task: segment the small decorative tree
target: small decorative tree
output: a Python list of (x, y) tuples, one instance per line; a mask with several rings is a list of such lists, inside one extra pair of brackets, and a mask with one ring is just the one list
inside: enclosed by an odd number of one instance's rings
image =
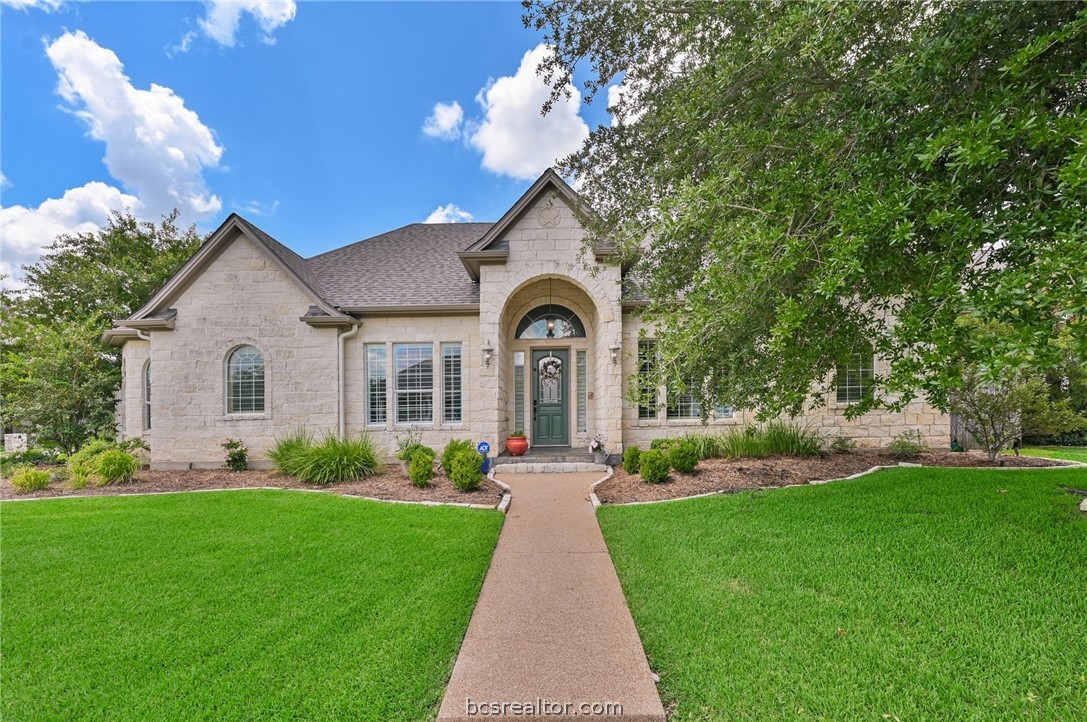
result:
[(999, 452), (1014, 440), (1025, 434), (1052, 434), (1080, 427), (1085, 420), (1069, 408), (1066, 400), (1052, 401), (1042, 378), (1013, 379), (999, 382), (987, 383), (981, 380), (976, 370), (972, 369), (966, 374), (963, 386), (951, 394), (951, 411), (961, 417), (965, 428), (977, 441), (988, 454), (990, 461), (995, 461)]

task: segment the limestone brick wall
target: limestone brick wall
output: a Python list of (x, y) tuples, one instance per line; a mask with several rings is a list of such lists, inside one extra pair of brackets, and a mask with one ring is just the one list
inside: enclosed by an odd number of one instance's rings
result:
[[(152, 367), (152, 426), (150, 437), (152, 466), (161, 467), (192, 462), (196, 466), (222, 466), (221, 442), (228, 437), (242, 439), (250, 449), (250, 458), (259, 462), (274, 439), (303, 426), (319, 434), (337, 429), (337, 329), (312, 327), (299, 321), (313, 302), (275, 263), (243, 236), (236, 238), (171, 306), (178, 311), (174, 331), (153, 331), (150, 352)], [(225, 403), (225, 363), (230, 350), (245, 344), (253, 345), (265, 355), (266, 411), (254, 414), (227, 414)]]
[[(493, 364), (480, 370), (480, 390), (482, 415), (479, 432), (497, 450), (507, 434), (512, 431), (512, 363), (514, 315), (522, 308), (531, 309), (536, 303), (515, 294), (534, 283), (543, 295), (540, 303), (546, 303), (546, 284), (540, 287), (539, 282), (551, 278), (562, 279), (582, 292), (581, 303), (592, 302), (594, 319), (582, 319), (593, 326), (589, 349), (592, 378), (588, 387), (593, 395), (589, 410), (589, 431), (607, 435), (609, 451), (618, 452), (622, 445), (622, 367), (611, 363), (609, 347), (622, 341), (619, 269), (611, 266), (598, 266), (581, 252), (584, 233), (573, 212), (558, 195), (543, 194), (503, 236), (509, 245), (509, 257), (504, 265), (484, 265), (481, 269), (481, 300), (478, 339), (495, 349)], [(571, 426), (572, 443), (577, 443), (577, 434)], [(507, 305), (507, 300), (516, 296), (520, 301)]]
[[(822, 407), (810, 410), (796, 420), (802, 424), (808, 424), (820, 431), (829, 441), (840, 435), (852, 438), (861, 446), (883, 447), (897, 435), (908, 430), (919, 430), (931, 448), (948, 448), (950, 444), (950, 417), (940, 412), (922, 399), (915, 399), (901, 412), (875, 410), (853, 420), (847, 420), (844, 414), (847, 407), (836, 403), (833, 397)], [(624, 372), (623, 435), (625, 444), (635, 444), (645, 449), (654, 438), (680, 436), (686, 433), (708, 433), (730, 426), (757, 423), (753, 411), (735, 409), (731, 417), (715, 418), (712, 414), (706, 426), (698, 419), (657, 419), (651, 420), (639, 419), (637, 407), (624, 399), (631, 380), (637, 373), (637, 344), (640, 331), (645, 328), (650, 339), (649, 329), (634, 314), (628, 313), (624, 315)], [(875, 370), (878, 375), (885, 370), (880, 359), (875, 358)]]
[(145, 428), (143, 372), (150, 355), (150, 342), (139, 340), (130, 340), (122, 347), (122, 378), (118, 403), (118, 432), (121, 439), (138, 438), (149, 439), (149, 430)]
[[(345, 343), (347, 432), (351, 433), (368, 432), (389, 457), (396, 451), (396, 437), (405, 435), (414, 426), (423, 432), (423, 442), (439, 451), (452, 439), (470, 439), (477, 443), (481, 396), (478, 391), (481, 356), (479, 338), (479, 317), (475, 314), (452, 316), (394, 316), (379, 318), (364, 318), (359, 334)], [(434, 344), (435, 400), (434, 421), (430, 424), (397, 424), (395, 418), (393, 373), (393, 346), (397, 343), (417, 343)], [(386, 423), (376, 426), (367, 424), (366, 408), (367, 398), (365, 358), (366, 346), (375, 344), (385, 347), (387, 388)], [(462, 364), (462, 421), (458, 423), (442, 423), (442, 380), (441, 343), (460, 343)]]

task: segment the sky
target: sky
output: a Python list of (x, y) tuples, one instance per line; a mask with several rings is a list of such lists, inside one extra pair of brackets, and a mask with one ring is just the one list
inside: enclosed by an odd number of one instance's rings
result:
[(129, 208), (142, 220), (156, 220), (177, 206), (183, 222), (208, 233), (236, 211), (306, 257), (414, 222), (495, 221), (551, 163), (577, 148), (593, 127), (611, 122), (604, 99), (585, 105), (577, 94), (544, 117), (539, 112), (548, 91), (534, 70), (546, 51), (540, 33), (523, 27), (519, 2), (379, 3), (239, 0), (199, 2), (80, 2), (73, 0), (0, 0), (0, 272), (13, 276), (4, 285), (19, 288), (19, 265), (34, 262), (57, 234), (92, 231), (103, 224), (111, 209)]

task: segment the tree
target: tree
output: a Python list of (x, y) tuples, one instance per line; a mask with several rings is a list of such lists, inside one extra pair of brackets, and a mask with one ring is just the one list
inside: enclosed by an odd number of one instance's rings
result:
[(951, 394), (951, 410), (962, 417), (964, 427), (988, 454), (990, 461), (995, 461), (998, 453), (1014, 440), (1028, 434), (1055, 434), (1082, 426), (1086, 419), (1070, 410), (1067, 399), (1051, 401), (1045, 381), (1037, 377), (1025, 379), (1014, 378), (998, 383), (988, 383), (980, 379), (978, 374), (973, 371), (967, 373), (965, 383)]
[(92, 434), (113, 430), (114, 390), (120, 380), (120, 358), (115, 349), (101, 344), (100, 337), (114, 318), (125, 318), (147, 301), (199, 247), (202, 239), (193, 226), (182, 232), (176, 225), (178, 214), (176, 210), (157, 224), (137, 221), (131, 213), (113, 213), (102, 231), (58, 237), (38, 263), (24, 268), (26, 289), (16, 292), (4, 290), (0, 296), (0, 397), (3, 403), (0, 412), (5, 427), (23, 427), (36, 434), (39, 440), (55, 443), (70, 452)]
[(605, 237), (619, 246), (618, 263), (636, 262), (632, 275), (650, 301), (644, 317), (656, 326), (659, 383), (705, 378), (703, 409), (717, 401), (760, 410), (765, 415), (800, 412), (809, 397), (818, 405), (833, 385), (835, 369), (870, 344), (889, 366), (873, 379), (874, 392), (848, 411), (853, 416), (878, 405), (897, 409), (922, 392), (942, 409), (976, 357), (960, 317), (1000, 322), (1015, 330), (981, 352), (994, 375), (1016, 373), (1025, 358), (1038, 371), (1057, 363), (1053, 338), (1064, 328), (1082, 360), (1087, 350), (1087, 130), (1087, 10), (1082, 3), (598, 3), (591, 0), (531, 0), (525, 3), (525, 24), (544, 31), (555, 53), (539, 68), (557, 96), (568, 91), (576, 67), (590, 65), (592, 74), (582, 87), (588, 103), (606, 90), (618, 124), (597, 128), (559, 170), (577, 178), (588, 203), (589, 243)]

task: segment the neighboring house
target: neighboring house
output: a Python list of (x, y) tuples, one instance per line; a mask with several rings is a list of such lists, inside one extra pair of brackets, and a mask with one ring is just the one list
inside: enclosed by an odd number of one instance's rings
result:
[[(699, 430), (701, 410), (693, 398), (659, 389), (656, 403), (640, 407), (625, 400), (628, 382), (653, 361), (651, 342), (638, 338), (644, 324), (634, 315), (638, 303), (622, 296), (622, 269), (605, 263), (608, 248), (583, 249), (584, 232), (571, 209), (579, 201), (575, 192), (549, 169), (497, 223), (413, 224), (305, 260), (234, 213), (148, 304), (106, 334), (107, 341), (124, 348), (118, 425), (123, 436), (147, 439), (153, 468), (221, 465), (223, 439), (242, 438), (257, 461), (275, 440), (303, 426), (316, 433), (368, 431), (389, 453), (410, 427), (422, 428), (424, 442), (438, 448), (456, 437), (488, 442), (496, 455), (508, 434), (522, 429), (535, 446), (575, 446), (581, 451), (587, 434), (604, 434), (611, 454), (658, 437)], [(859, 358), (825, 408), (804, 418), (831, 436), (843, 434), (877, 446), (904, 430), (919, 429), (933, 446), (948, 446), (949, 420), (919, 399), (901, 413), (873, 412), (853, 421), (844, 420), (843, 408), (860, 397), (879, 360)], [(754, 415), (720, 406), (710, 413), (710, 427), (750, 423)]]

